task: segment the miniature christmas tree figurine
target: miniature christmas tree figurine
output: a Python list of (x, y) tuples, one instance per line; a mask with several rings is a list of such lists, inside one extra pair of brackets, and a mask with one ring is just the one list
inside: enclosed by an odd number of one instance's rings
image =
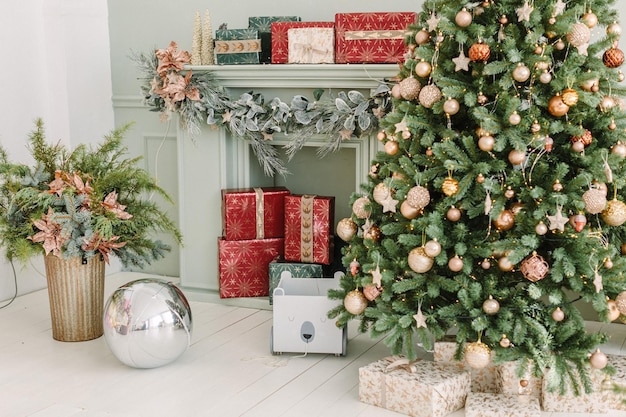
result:
[(555, 371), (550, 387), (567, 387), (581, 375), (583, 388), (589, 389), (589, 367), (603, 368), (606, 362), (595, 357), (597, 346), (607, 341), (607, 335), (586, 331), (579, 305), (589, 304), (599, 320), (609, 322), (626, 313), (626, 203), (626, 138), (621, 65), (625, 56), (617, 46), (621, 32), (613, 0), (495, 0), (471, 3), (457, 0), (425, 0), (419, 20), (407, 42), (406, 58), (392, 90), (394, 109), (381, 120), (379, 138), (385, 148), (377, 154), (362, 193), (352, 197), (353, 215), (339, 224), (338, 234), (349, 243), (344, 249), (344, 265), (353, 265), (342, 281), (342, 290), (329, 293), (339, 300), (356, 289), (368, 296), (367, 306), (354, 314), (342, 306), (329, 313), (342, 325), (355, 318), (361, 320), (361, 329), (376, 337), (384, 335), (393, 352), (415, 357), (418, 342), (428, 349), (438, 339), (455, 329), (459, 355), (480, 359), (495, 351), (495, 361), (523, 360), (530, 364), (538, 377), (549, 368)]
[(199, 12), (196, 12), (194, 16), (194, 23), (192, 40), (191, 61), (191, 65), (201, 65), (202, 63), (201, 55), (202, 45), (202, 26), (200, 14)]
[(202, 65), (214, 65), (215, 61), (214, 54), (214, 42), (212, 25), (209, 10), (205, 10), (205, 13), (202, 25), (202, 40), (201, 59)]

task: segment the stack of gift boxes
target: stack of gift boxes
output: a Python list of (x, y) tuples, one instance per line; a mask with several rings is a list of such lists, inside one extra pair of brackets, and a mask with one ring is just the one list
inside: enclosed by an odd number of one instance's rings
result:
[(455, 358), (458, 344), (452, 338), (435, 342), (433, 360), (418, 360), (411, 362), (400, 357), (387, 357), (359, 369), (359, 401), (416, 417), (442, 417), (462, 408), (466, 417), (539, 417), (542, 411), (573, 413), (605, 413), (610, 409), (626, 410), (626, 357), (607, 355), (617, 372), (608, 379), (603, 372), (596, 369), (590, 369), (592, 392), (575, 394), (570, 385), (564, 394), (548, 390), (547, 383), (550, 378), (550, 370), (541, 378), (534, 377), (529, 367), (522, 367), (521, 362), (516, 361), (494, 364), (493, 359), (485, 368), (475, 369)]
[(282, 272), (289, 270), (294, 278), (321, 278), (323, 274), (323, 266), (331, 264), (333, 257), (334, 229), (334, 197), (301, 195), (293, 195), (286, 187), (261, 187), (241, 189), (222, 189), (222, 213), (223, 235), (218, 238), (219, 276), (219, 290), (221, 298), (270, 296), (270, 304), (273, 289), (277, 286)]
[(372, 12), (368, 13), (337, 13), (333, 22), (302, 22), (299, 16), (278, 16), (250, 17), (247, 29), (218, 29), (215, 35), (215, 63), (220, 64), (249, 64), (270, 63), (274, 64), (373, 63), (396, 63), (404, 61), (406, 51), (405, 38), (409, 33), (407, 28), (417, 20), (417, 14), (413, 12)]

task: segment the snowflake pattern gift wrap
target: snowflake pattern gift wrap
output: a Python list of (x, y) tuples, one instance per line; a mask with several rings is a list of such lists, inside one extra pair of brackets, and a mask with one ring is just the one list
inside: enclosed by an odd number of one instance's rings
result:
[(335, 63), (396, 63), (404, 61), (404, 55), (407, 49), (403, 39), (411, 32), (407, 31), (408, 26), (416, 22), (417, 12), (380, 12), (378, 13), (336, 13), (335, 18), (336, 37), (335, 58)]
[(223, 235), (226, 240), (244, 240), (283, 237), (284, 233), (284, 196), (291, 194), (286, 187), (259, 187), (257, 188), (227, 189), (222, 190), (222, 209)]
[(248, 19), (249, 23), (248, 28), (255, 29), (258, 31), (261, 42), (260, 63), (271, 63), (272, 53), (272, 32), (271, 27), (273, 22), (298, 22), (302, 19), (297, 16), (255, 16)]
[[(443, 340), (434, 342), (434, 361), (440, 363), (454, 365), (471, 373), (471, 392), (485, 392), (494, 393), (498, 392), (498, 384), (495, 364), (491, 361), (486, 367), (478, 369), (472, 368), (463, 361), (458, 361), (454, 358), (456, 351), (457, 345), (453, 338), (445, 337)], [(492, 351), (492, 356), (496, 354)]]
[(334, 28), (292, 28), (288, 30), (288, 63), (314, 64), (334, 63)]
[(363, 367), (359, 368), (359, 401), (415, 417), (442, 417), (462, 408), (470, 389), (470, 374), (456, 367), (428, 361), (409, 362), (400, 356), (388, 357)]
[[(272, 48), (272, 56), (271, 60), (273, 64), (285, 64), (289, 62), (289, 31), (293, 29), (308, 28), (320, 28), (333, 29), (333, 40), (334, 38), (334, 22), (274, 22), (271, 25), (272, 38), (271, 36)], [(333, 46), (333, 58), (334, 56), (334, 44)]]
[(290, 261), (328, 265), (332, 263), (334, 244), (334, 197), (301, 195), (287, 195), (285, 199), (285, 251), (284, 260)]
[(283, 254), (284, 238), (261, 239), (230, 241), (218, 237), (219, 267), (219, 292), (221, 298), (252, 297), (267, 296), (269, 289), (269, 264)]
[(259, 64), (259, 54), (261, 50), (261, 42), (258, 36), (258, 31), (255, 29), (220, 29), (215, 31), (215, 43), (214, 47), (215, 59), (216, 64)]

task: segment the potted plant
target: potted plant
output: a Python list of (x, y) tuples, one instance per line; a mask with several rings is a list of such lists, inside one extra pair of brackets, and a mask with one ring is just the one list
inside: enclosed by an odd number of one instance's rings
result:
[(171, 247), (154, 238), (155, 231), (171, 234), (179, 244), (182, 236), (175, 224), (150, 196), (158, 194), (171, 203), (171, 199), (150, 174), (139, 166), (140, 157), (129, 158), (122, 138), (130, 125), (112, 131), (99, 146), (80, 145), (71, 150), (59, 143), (51, 144), (46, 141), (43, 122), (39, 119), (28, 140), (28, 147), (34, 162), (30, 165), (10, 162), (6, 150), (0, 146), (0, 245), (5, 249), (7, 260), (25, 262), (35, 256), (44, 256), (53, 326), (53, 337), (58, 340), (71, 341), (92, 339), (103, 335), (102, 320), (105, 266), (113, 255), (120, 259), (123, 266), (141, 268), (166, 254)]

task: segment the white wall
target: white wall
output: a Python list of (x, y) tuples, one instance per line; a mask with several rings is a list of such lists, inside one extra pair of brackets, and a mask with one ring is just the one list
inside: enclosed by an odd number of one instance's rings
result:
[[(0, 38), (3, 48), (3, 63), (0, 87), (3, 98), (0, 102), (0, 112), (3, 116), (0, 128), (0, 142), (13, 160), (26, 162), (30, 161), (24, 144), (28, 134), (33, 128), (34, 119), (41, 117), (46, 125), (47, 137), (55, 141), (61, 140), (68, 144), (99, 142), (114, 126), (111, 98), (111, 74), (107, 4), (105, 0), (3, 0), (0, 16)], [(43, 261), (35, 260), (33, 265), (16, 265), (19, 292), (23, 293), (45, 286), (45, 279), (39, 271), (43, 272)], [(15, 289), (11, 267), (4, 259), (4, 254), (0, 254), (0, 301), (11, 297)]]

